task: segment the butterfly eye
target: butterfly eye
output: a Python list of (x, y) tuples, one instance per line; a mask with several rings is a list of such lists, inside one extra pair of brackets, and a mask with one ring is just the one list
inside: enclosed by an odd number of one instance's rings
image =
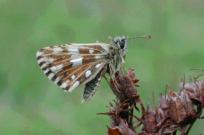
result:
[(126, 44), (125, 39), (121, 39), (121, 41), (119, 43), (121, 49), (124, 49), (125, 45)]

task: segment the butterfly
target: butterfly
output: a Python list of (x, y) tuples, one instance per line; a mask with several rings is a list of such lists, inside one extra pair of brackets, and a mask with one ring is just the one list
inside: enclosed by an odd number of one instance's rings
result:
[(91, 43), (72, 43), (43, 48), (39, 50), (36, 54), (37, 62), (40, 67), (46, 76), (61, 88), (69, 92), (73, 91), (77, 87), (82, 84), (86, 85), (85, 86), (83, 96), (83, 100), (87, 100), (91, 98), (95, 93), (97, 87), (98, 87), (101, 80), (104, 75), (107, 74), (113, 79), (116, 72), (122, 72), (124, 63), (125, 56), (127, 52), (127, 36), (123, 36), (119, 37), (111, 38), (111, 43), (109, 44), (101, 42)]

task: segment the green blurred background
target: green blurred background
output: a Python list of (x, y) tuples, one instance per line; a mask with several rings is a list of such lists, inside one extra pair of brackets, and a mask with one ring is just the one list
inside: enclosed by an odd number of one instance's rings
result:
[[(97, 40), (107, 42), (109, 36), (121, 35), (136, 36), (151, 34), (153, 39), (149, 40), (139, 39), (129, 41), (129, 51), (127, 55), (126, 67), (135, 69), (140, 82), (139, 92), (145, 103), (154, 106), (158, 101), (158, 96), (161, 92), (165, 93), (166, 85), (170, 86), (174, 89), (178, 89), (178, 83), (183, 77), (198, 74), (197, 72), (190, 70), (195, 68), (202, 69), (204, 68), (203, 60), (204, 56), (204, 0), (138, 0), (111, 0), (107, 1), (97, 0), (0, 0), (0, 135), (57, 135), (102, 135), (106, 134), (106, 127), (109, 123), (109, 118), (105, 116), (101, 116), (95, 115), (99, 112), (107, 112), (106, 106), (114, 97), (105, 81), (102, 81), (101, 85), (93, 99), (89, 103), (81, 104), (82, 87), (70, 94), (66, 94), (44, 76), (40, 70), (36, 62), (35, 54), (38, 49), (46, 46), (71, 42), (94, 42)], [(191, 133), (192, 134), (198, 134), (204, 131), (204, 122), (198, 120)]]

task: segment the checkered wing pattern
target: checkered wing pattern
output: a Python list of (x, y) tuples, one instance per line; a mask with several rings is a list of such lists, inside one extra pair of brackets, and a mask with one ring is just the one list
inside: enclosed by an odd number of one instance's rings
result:
[(72, 43), (74, 44), (59, 45), (61, 46), (46, 47), (38, 51), (36, 55), (38, 64), (43, 71), (46, 76), (56, 84), (63, 89), (70, 92), (80, 85), (81, 84), (85, 84), (91, 81), (96, 78), (99, 73), (101, 73), (101, 72), (108, 63), (108, 59), (107, 59), (109, 51), (109, 44), (102, 43), (80, 44)]

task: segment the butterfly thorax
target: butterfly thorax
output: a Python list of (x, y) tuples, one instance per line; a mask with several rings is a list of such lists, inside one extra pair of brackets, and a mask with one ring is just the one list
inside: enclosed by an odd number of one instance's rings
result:
[(127, 37), (123, 36), (121, 37), (117, 37), (113, 38), (112, 43), (112, 47), (110, 49), (110, 58), (111, 62), (109, 63), (109, 67), (113, 75), (117, 72), (123, 70), (122, 68), (123, 68), (125, 56), (127, 52)]

